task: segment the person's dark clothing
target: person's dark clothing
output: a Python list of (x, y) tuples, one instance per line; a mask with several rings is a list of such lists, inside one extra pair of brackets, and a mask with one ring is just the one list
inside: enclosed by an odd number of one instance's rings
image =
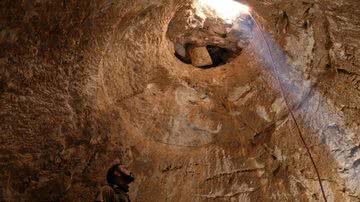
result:
[(130, 200), (128, 194), (128, 185), (122, 186), (122, 187), (115, 185), (105, 185), (100, 189), (95, 201), (98, 202), (130, 202)]

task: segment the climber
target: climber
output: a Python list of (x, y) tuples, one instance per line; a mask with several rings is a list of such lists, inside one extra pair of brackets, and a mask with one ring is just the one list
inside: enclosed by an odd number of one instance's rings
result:
[(129, 188), (129, 184), (135, 180), (134, 176), (130, 172), (127, 168), (127, 166), (119, 164), (115, 164), (108, 170), (106, 178), (107, 178), (107, 182), (108, 184), (102, 187), (97, 195), (95, 202), (130, 202), (129, 196), (128, 194)]

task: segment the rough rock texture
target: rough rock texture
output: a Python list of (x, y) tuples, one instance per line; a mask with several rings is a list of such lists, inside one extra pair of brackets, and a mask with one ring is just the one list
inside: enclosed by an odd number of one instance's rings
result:
[(192, 66), (193, 65), (197, 67), (212, 65), (213, 63), (208, 51), (206, 48), (207, 47), (194, 47), (189, 50), (189, 54), (191, 58), (192, 62)]
[[(130, 194), (134, 201), (323, 201), (317, 176), (304, 145), (296, 131), (280, 92), (276, 77), (280, 80), (303, 133), (304, 139), (315, 161), (328, 201), (360, 201), (360, 2), (356, 0), (313, 0), (301, 1), (271, 0), (262, 1), (248, 0), (254, 16), (269, 42), (278, 71), (272, 70), (272, 62), (262, 37), (254, 26), (249, 32), (255, 33), (250, 43), (236, 59), (223, 66), (204, 70), (183, 63), (175, 57), (174, 43), (168, 35), (169, 24), (177, 12), (182, 12), (190, 1), (164, 0), (65, 0), (61, 1), (39, 0), (34, 1), (16, 0), (1, 0), (0, 6), (0, 201), (92, 201), (98, 185), (103, 184), (106, 170), (112, 163), (121, 161), (128, 164), (137, 177)], [(193, 18), (184, 13), (184, 21)]]

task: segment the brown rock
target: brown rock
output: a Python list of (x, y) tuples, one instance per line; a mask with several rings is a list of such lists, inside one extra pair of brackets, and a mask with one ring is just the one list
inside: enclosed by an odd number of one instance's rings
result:
[[(231, 201), (322, 201), (318, 178), (303, 141), (296, 131), (294, 123), (287, 115), (289, 110), (279, 90), (267, 48), (260, 33), (252, 23), (243, 23), (236, 32), (219, 35), (205, 31), (201, 19), (189, 26), (194, 10), (187, 5), (191, 0), (118, 0), (48, 1), (0, 0), (0, 201), (42, 201), (76, 202), (94, 200), (98, 185), (104, 185), (106, 171), (113, 163), (122, 162), (127, 164), (138, 179), (129, 187), (132, 201), (144, 202)], [(274, 0), (260, 1), (248, 0), (251, 10), (269, 42), (285, 93), (319, 172), (328, 201), (341, 201), (358, 202), (360, 197), (360, 89), (360, 0), (330, 0), (302, 1)], [(181, 44), (191, 44), (201, 47), (192, 54), (195, 65), (212, 65), (205, 47), (208, 43), (229, 49), (237, 47), (236, 37), (243, 38), (238, 47), (243, 50), (235, 59), (219, 68), (204, 70), (179, 62), (175, 55), (174, 44), (182, 38)], [(251, 38), (242, 36), (243, 28), (252, 32)], [(184, 56), (183, 50), (177, 52)]]
[(191, 58), (192, 64), (195, 66), (200, 67), (205, 66), (212, 65), (212, 60), (206, 47), (194, 47), (189, 50), (189, 54)]

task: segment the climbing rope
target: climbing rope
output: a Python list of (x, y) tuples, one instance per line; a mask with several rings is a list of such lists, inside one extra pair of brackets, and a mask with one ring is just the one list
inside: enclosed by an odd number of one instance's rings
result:
[(271, 50), (270, 46), (263, 33), (262, 30), (255, 19), (251, 14), (249, 14), (251, 18), (254, 22), (256, 26), (260, 33), (261, 38), (262, 38), (266, 45), (269, 52), (272, 66), (275, 76), (276, 79), (279, 85), (281, 94), (284, 100), (288, 110), (291, 118), (294, 122), (296, 129), (301, 140), (311, 161), (317, 176), (323, 198), (325, 202), (327, 202), (327, 200), (326, 196), (320, 176), (320, 175), (310, 150), (306, 142), (299, 126), (298, 122), (295, 117), (294, 113), (291, 108), (289, 102), (288, 98), (286, 96), (285, 91), (283, 85), (280, 80), (278, 71), (277, 66), (275, 63), (274, 57)]

